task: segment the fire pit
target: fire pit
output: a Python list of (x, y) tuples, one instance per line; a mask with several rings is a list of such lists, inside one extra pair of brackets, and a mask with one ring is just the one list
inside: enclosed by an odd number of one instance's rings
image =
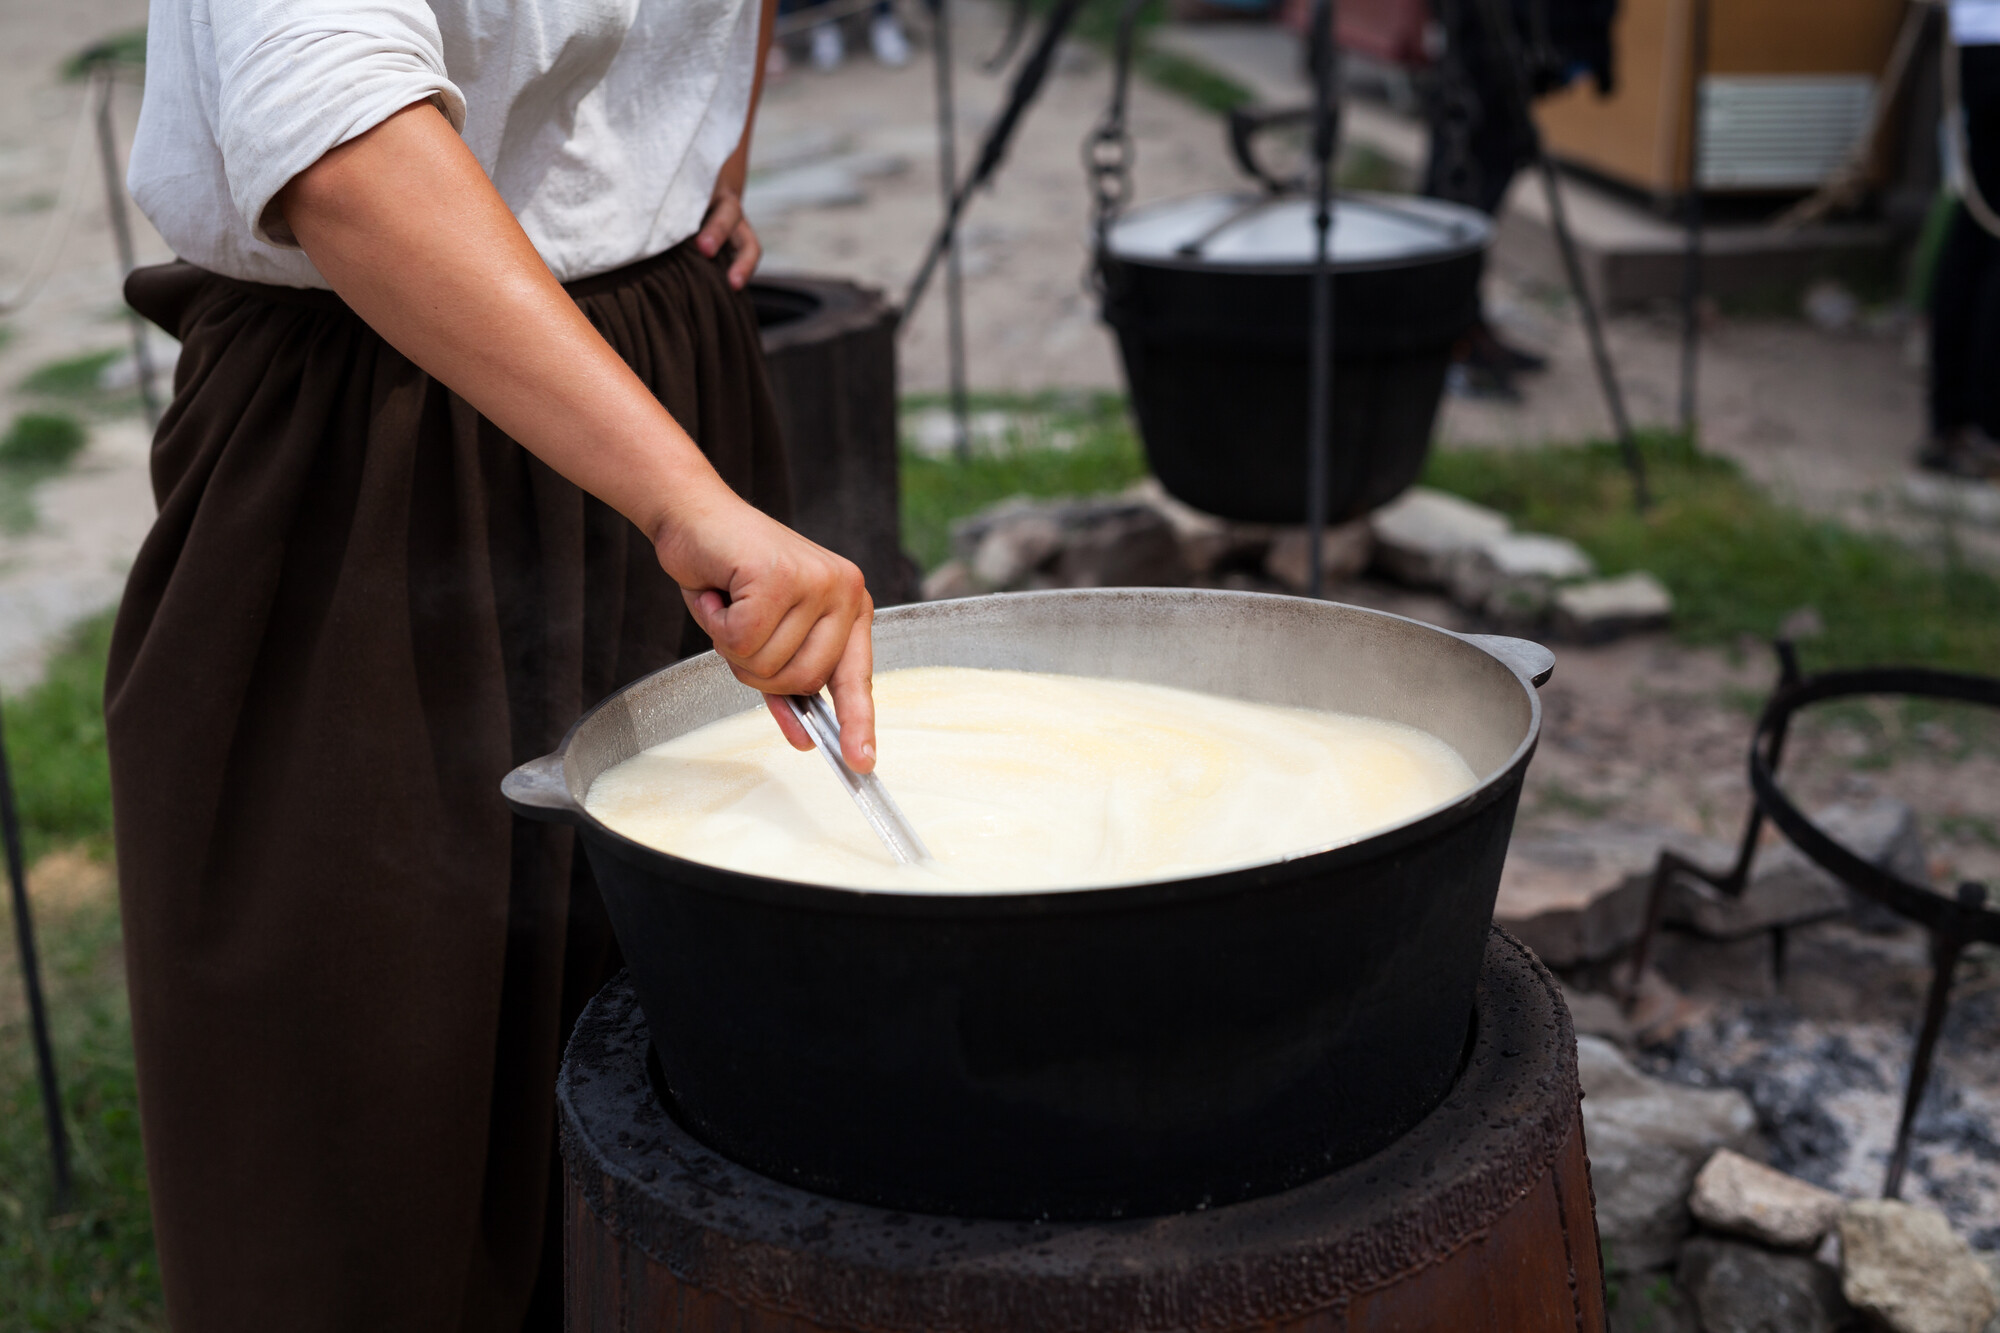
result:
[[(1631, 984), (1634, 997), (1658, 926), (1667, 886), (1674, 875), (1692, 876), (1731, 898), (1743, 894), (1767, 817), (1803, 853), (1850, 888), (1927, 930), (1931, 940), (1932, 972), (1922, 1024), (1915, 1043), (1897, 1131), (1883, 1185), (1883, 1197), (1898, 1197), (1908, 1162), (1911, 1133), (1947, 1013), (1956, 965), (1968, 944), (1978, 942), (2000, 944), (2000, 913), (1989, 904), (1987, 886), (1967, 882), (1947, 896), (1855, 855), (1806, 816), (1780, 785), (1777, 774), (1792, 716), (1801, 709), (1839, 699), (1874, 696), (1938, 699), (2000, 708), (2000, 678), (1911, 667), (1876, 667), (1801, 675), (1792, 645), (1778, 642), (1781, 678), (1758, 720), (1748, 757), (1753, 800), (1735, 864), (1725, 871), (1711, 871), (1670, 850), (1661, 853), (1651, 884), (1646, 919), (1632, 954)], [(1771, 932), (1773, 971), (1782, 982), (1786, 935), (1781, 925)]]
[(649, 1034), (633, 988), (620, 977), (586, 1008), (568, 1048), (557, 1088), (566, 1174), (565, 1324), (574, 1333), (645, 1328), (771, 1333), (864, 1328), (881, 1333), (1093, 1333), (1104, 1329), (1269, 1330), (1507, 1329), (1508, 1333), (1602, 1333), (1606, 1309), (1578, 1103), (1574, 1035), (1556, 983), (1522, 946), (1497, 930), (1486, 939), (1470, 1040), (1449, 1094), (1429, 1116), (1380, 1152), (1335, 1174), (1270, 1198), (1147, 1221), (1049, 1223), (922, 1216), (838, 1201), (763, 1177), (719, 1155), (677, 1123), (648, 1068)]

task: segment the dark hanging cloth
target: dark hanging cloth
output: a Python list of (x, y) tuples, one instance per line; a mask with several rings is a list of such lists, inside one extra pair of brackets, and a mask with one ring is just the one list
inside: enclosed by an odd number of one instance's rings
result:
[[(136, 562), (116, 624), (107, 693), (117, 851), (149, 1178), (170, 1322), (189, 1333), (559, 1329), (560, 1237), (552, 1094), (561, 1044), (577, 1011), (617, 965), (601, 902), (567, 830), (513, 820), (497, 790), (509, 767), (550, 750), (582, 710), (623, 682), (707, 645), (641, 533), (540, 463), (382, 341), (333, 294), (247, 284), (177, 263), (133, 273), (129, 302), (182, 341), (175, 396), (155, 443), (151, 470), (160, 514)], [(783, 518), (787, 479), (752, 310), (715, 263), (689, 246), (569, 287), (585, 314), (690, 432), (739, 495)]]
[[(1434, 0), (1435, 16), (1443, 36), (1443, 51), (1425, 79), (1424, 103), (1431, 135), (1422, 193), (1496, 213), (1516, 172), (1532, 160), (1534, 139), (1520, 112), (1516, 70), (1506, 61), (1506, 47), (1485, 21), (1486, 0)], [(1602, 95), (1613, 90), (1614, 68), (1611, 35), (1617, 0), (1500, 0), (1499, 8), (1511, 18), (1515, 48), (1525, 62), (1531, 94), (1538, 97), (1588, 76)]]

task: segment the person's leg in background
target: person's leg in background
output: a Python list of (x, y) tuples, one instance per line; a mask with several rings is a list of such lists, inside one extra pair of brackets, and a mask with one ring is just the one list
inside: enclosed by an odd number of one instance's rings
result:
[[(1930, 436), (1917, 460), (1922, 467), (1955, 475), (2000, 478), (2000, 358), (2000, 239), (1987, 231), (1964, 203), (1959, 203), (1931, 280)], [(2000, 46), (1970, 46), (1961, 51), (1961, 99), (1965, 115), (1967, 154), (1972, 175), (1989, 207), (2000, 206)]]

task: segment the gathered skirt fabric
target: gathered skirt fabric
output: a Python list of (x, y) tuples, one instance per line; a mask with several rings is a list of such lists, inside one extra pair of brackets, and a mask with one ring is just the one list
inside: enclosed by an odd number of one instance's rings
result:
[[(106, 697), (118, 863), (149, 1182), (170, 1322), (191, 1333), (559, 1328), (560, 1245), (552, 1090), (562, 1043), (575, 1012), (616, 967), (616, 946), (569, 830), (514, 819), (498, 793), (509, 768), (551, 750), (581, 711), (625, 681), (708, 646), (642, 533), (538, 461), (383, 341), (331, 293), (250, 285), (178, 263), (134, 272), (127, 298), (183, 342), (174, 395), (151, 457), (159, 516), (133, 568), (114, 636)], [(728, 289), (720, 265), (687, 246), (569, 288), (588, 318), (683, 425), (738, 494), (782, 519), (789, 508), (784, 460), (749, 299)]]

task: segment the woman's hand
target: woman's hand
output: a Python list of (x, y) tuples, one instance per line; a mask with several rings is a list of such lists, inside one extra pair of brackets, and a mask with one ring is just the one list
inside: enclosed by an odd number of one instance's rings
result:
[(769, 708), (791, 745), (802, 751), (813, 744), (779, 695), (815, 693), (829, 685), (840, 724), (842, 756), (860, 773), (872, 770), (875, 760), (872, 694), (871, 600), (858, 567), (731, 497), (728, 515), (675, 515), (664, 524), (656, 549), (662, 565), (680, 585), (691, 612), (739, 681), (765, 694)]
[(696, 237), (696, 245), (704, 255), (712, 258), (719, 254), (726, 244), (734, 246), (734, 253), (727, 272), (727, 280), (733, 289), (741, 290), (754, 272), (761, 258), (761, 242), (744, 214), (741, 199), (741, 176), (732, 182), (730, 171), (726, 168), (716, 185), (706, 217)]

